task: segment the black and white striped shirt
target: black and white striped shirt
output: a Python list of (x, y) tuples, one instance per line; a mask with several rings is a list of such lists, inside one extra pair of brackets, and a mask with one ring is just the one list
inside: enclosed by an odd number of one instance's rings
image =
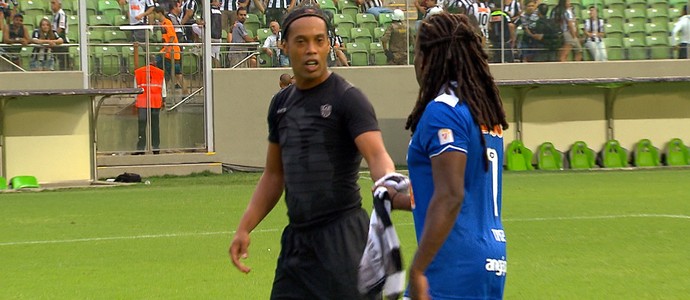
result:
[(365, 1), (362, 5), (362, 12), (365, 12), (371, 8), (376, 7), (382, 7), (383, 5), (382, 1), (380, 0), (368, 0), (370, 1)]
[(221, 5), (220, 9), (226, 11), (235, 11), (238, 9), (239, 5), (239, 1), (237, 0), (221, 0)]
[(268, 0), (266, 6), (267, 9), (286, 9), (288, 8), (291, 1), (289, 0)]
[(61, 29), (62, 29), (62, 34), (59, 36), (63, 38), (63, 43), (69, 43), (66, 36), (67, 36), (68, 30), (68, 23), (65, 12), (61, 9), (59, 11), (54, 14), (53, 19), (52, 26), (53, 30), (57, 32)]
[(511, 20), (517, 21), (517, 17), (521, 15), (521, 6), (519, 1), (517, 0), (511, 0), (511, 2), (510, 3), (503, 6), (503, 11), (509, 16)]
[(183, 13), (183, 17), (187, 10), (192, 10), (193, 12), (192, 17), (187, 21), (186, 25), (195, 23), (195, 17), (197, 13), (198, 9), (198, 5), (196, 0), (185, 0), (182, 6)]
[[(584, 31), (588, 33), (603, 33), (604, 31), (604, 21), (601, 19), (599, 19), (594, 22), (593, 23), (591, 18), (589, 19), (585, 19), (584, 27)], [(594, 42), (599, 42), (602, 40), (601, 36), (597, 34), (596, 36), (590, 37), (586, 40)]]

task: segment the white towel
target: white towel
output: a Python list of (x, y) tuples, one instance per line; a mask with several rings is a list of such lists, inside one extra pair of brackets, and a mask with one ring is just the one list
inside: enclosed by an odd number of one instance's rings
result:
[(369, 294), (383, 292), (384, 299), (398, 299), (404, 290), (405, 276), (405, 272), (402, 266), (402, 261), (398, 236), (390, 219), (391, 203), (386, 187), (378, 187), (373, 193), (374, 208), (371, 215), (369, 231), (367, 244), (362, 257), (359, 268), (359, 275), (358, 288), (361, 294)]

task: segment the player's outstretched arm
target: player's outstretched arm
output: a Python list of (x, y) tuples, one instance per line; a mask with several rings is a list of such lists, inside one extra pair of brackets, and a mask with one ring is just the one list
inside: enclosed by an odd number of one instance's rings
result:
[(246, 210), (241, 219), (229, 249), (229, 255), (235, 267), (243, 273), (248, 273), (251, 269), (239, 260), (248, 258), (248, 248), (250, 244), (250, 233), (268, 214), (275, 206), (279, 200), (284, 189), (284, 181), (280, 146), (274, 143), (270, 143), (268, 149), (265, 169), (258, 183)]

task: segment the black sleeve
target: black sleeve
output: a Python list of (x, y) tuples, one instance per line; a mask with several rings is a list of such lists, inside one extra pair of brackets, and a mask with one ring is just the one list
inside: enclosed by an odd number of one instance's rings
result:
[(343, 96), (345, 101), (344, 102), (345, 119), (348, 130), (352, 139), (354, 139), (363, 133), (370, 131), (380, 131), (373, 106), (368, 99), (359, 89), (352, 87), (345, 92)]
[(269, 135), (268, 136), (269, 142), (274, 143), (279, 143), (279, 135), (278, 126), (280, 118), (285, 113), (278, 114), (279, 107), (285, 108), (285, 99), (290, 95), (292, 90), (294, 90), (294, 85), (290, 85), (277, 93), (273, 97), (269, 106), (268, 114), (267, 118)]

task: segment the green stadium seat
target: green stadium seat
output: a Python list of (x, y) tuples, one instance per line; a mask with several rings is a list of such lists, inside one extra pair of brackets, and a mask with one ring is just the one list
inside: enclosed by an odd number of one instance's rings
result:
[(393, 14), (391, 13), (380, 13), (378, 19), (379, 26), (385, 29), (388, 25), (392, 23), (392, 18)]
[(603, 2), (600, 0), (581, 0), (581, 4), (583, 9), (587, 9), (591, 6), (596, 6), (600, 8), (603, 7)]
[(195, 54), (192, 50), (193, 47), (182, 47), (182, 71), (183, 75), (193, 75), (199, 73), (199, 66), (201, 65), (200, 61), (201, 57), (196, 52)]
[(375, 20), (374, 15), (366, 13), (360, 13), (356, 15), (355, 21), (358, 27), (361, 28), (366, 28), (371, 33), (377, 26), (378, 28), (378, 23), (376, 19)]
[(370, 51), (370, 64), (373, 65), (387, 65), (387, 58), (384, 51), (382, 44), (378, 42), (373, 42), (375, 43), (371, 43), (369, 47)]
[(338, 1), (340, 12), (342, 14), (349, 15), (354, 21), (356, 18), (356, 16), (359, 12), (359, 8), (355, 1), (353, 0), (346, 0), (342, 1)]
[(648, 59), (647, 47), (644, 39), (631, 38), (627, 38), (623, 40), (624, 46), (627, 50), (627, 58), (630, 60), (644, 60)]
[(626, 19), (630, 22), (637, 20), (641, 20), (645, 22), (647, 21), (646, 11), (641, 9), (625, 9), (624, 14)]
[(603, 2), (605, 7), (608, 9), (616, 10), (618, 11), (622, 11), (625, 9), (626, 5), (625, 0), (604, 0)]
[(672, 138), (666, 145), (664, 150), (663, 159), (665, 165), (670, 166), (685, 166), (690, 164), (690, 152), (688, 148), (681, 139), (677, 138)]
[(568, 157), (569, 167), (572, 169), (590, 169), (596, 167), (595, 160), (595, 155), (593, 150), (589, 148), (585, 142), (581, 141), (578, 141), (573, 144), (568, 152)]
[(92, 30), (88, 32), (88, 40), (90, 44), (101, 44), (105, 42), (105, 31), (101, 30)]
[(113, 24), (113, 18), (110, 16), (100, 15), (97, 15), (93, 16), (89, 16), (88, 19), (88, 25), (91, 26), (112, 26)]
[(559, 170), (563, 169), (563, 156), (561, 152), (557, 150), (551, 142), (543, 142), (537, 149), (537, 168), (541, 170)]
[(680, 17), (682, 16), (682, 8), (669, 8), (668, 11), (669, 21), (673, 22), (677, 22)]
[(122, 15), (122, 12), (119, 4), (117, 0), (100, 0), (97, 4), (97, 10), (98, 14), (102, 15), (106, 15), (113, 16)]
[(653, 35), (654, 33), (661, 32), (665, 33), (667, 37), (668, 36), (669, 30), (668, 26), (668, 22), (663, 22), (659, 23), (649, 23), (645, 24), (645, 32), (649, 35)]
[(665, 36), (655, 37), (657, 36), (646, 36), (646, 44), (650, 50), (650, 59), (672, 59), (672, 48), (668, 42), (668, 38)]
[(622, 10), (604, 9), (602, 12), (602, 18), (605, 19), (605, 23), (608, 24), (620, 25), (621, 27), (624, 23), (624, 19), (625, 20)]
[(636, 21), (629, 22), (625, 24), (623, 28), (625, 33), (626, 37), (631, 38), (642, 40), (643, 40), (646, 35), (646, 30), (645, 26), (646, 22), (641, 22), (638, 20), (634, 20)]
[(245, 28), (249, 34), (253, 37), (255, 33), (256, 33), (258, 29), (263, 27), (258, 15), (254, 14), (248, 14), (244, 24)]
[(91, 16), (98, 15), (98, 0), (86, 0), (86, 6), (87, 16)]
[(333, 22), (334, 22), (334, 26), (339, 29), (344, 30), (350, 31), (351, 29), (356, 27), (356, 23), (353, 18), (352, 16), (344, 14), (335, 14)]
[(647, 8), (647, 0), (625, 0), (626, 5), (627, 3), (627, 8), (629, 9), (642, 10), (646, 10)]
[(139, 46), (138, 52), (137, 54), (138, 58), (138, 62), (139, 66), (135, 65), (135, 61), (134, 46), (127, 46), (122, 48), (121, 49), (122, 57), (124, 58), (125, 66), (126, 71), (130, 74), (134, 74), (134, 71), (137, 67), (145, 65), (145, 51), (143, 47)]
[(688, 1), (684, 0), (671, 0), (667, 2), (669, 3), (669, 5), (674, 8), (678, 8), (682, 9), (684, 5), (687, 5), (688, 3)]
[(129, 41), (128, 37), (124, 31), (116, 30), (112, 30), (114, 31), (109, 31), (105, 32), (104, 37), (104, 42), (107, 43), (128, 43)]
[(272, 31), (268, 28), (259, 28), (256, 33), (256, 37), (258, 37), (260, 44), (263, 45), (264, 41), (270, 36), (272, 35)]
[(365, 47), (367, 47), (374, 41), (372, 35), (368, 29), (364, 28), (354, 28), (352, 29), (351, 30), (351, 42), (353, 42), (361, 45)]
[[(78, 4), (77, 6), (73, 5), (76, 3), (74, 1), (70, 0), (64, 0), (62, 1), (62, 5), (61, 7), (67, 16), (72, 15), (77, 15), (78, 11)], [(50, 12), (50, 7), (49, 10)]]
[(4, 177), (0, 176), (0, 190), (4, 190), (8, 188), (6, 179)]
[(654, 147), (649, 139), (643, 139), (637, 142), (634, 149), (632, 152), (632, 161), (634, 166), (639, 167), (655, 167), (661, 165), (659, 152), (658, 148)]
[(648, 7), (658, 9), (668, 10), (668, 1), (666, 0), (647, 0), (647, 3)]
[(121, 56), (116, 47), (108, 46), (94, 46), (93, 49), (93, 55), (96, 60), (97, 65), (97, 69), (101, 75), (106, 76), (115, 76), (120, 74)]
[(621, 24), (605, 24), (605, 29), (606, 37), (611, 38), (616, 38), (621, 39), (623, 38), (625, 33), (624, 34), (623, 28)]
[(74, 71), (75, 70), (80, 70), (81, 61), (80, 60), (80, 54), (79, 56), (80, 51), (79, 47), (69, 47), (68, 54), (73, 64)]
[(351, 31), (349, 30), (342, 30), (338, 28), (335, 28), (334, 31), (335, 34), (341, 37), (342, 40), (344, 44), (346, 44), (350, 42), (352, 42), (351, 33)]
[(381, 27), (377, 27), (376, 29), (375, 27), (373, 34), (374, 42), (379, 42), (381, 37), (385, 34), (386, 29)]
[(356, 43), (346, 43), (347, 52), (350, 57), (350, 61), (352, 66), (368, 66), (369, 56), (366, 46)]
[(21, 175), (23, 176), (16, 176), (11, 179), (10, 180), (10, 185), (13, 189), (34, 188), (40, 188), (40, 186), (35, 176)]
[(506, 166), (507, 170), (514, 171), (518, 171), (533, 170), (534, 168), (531, 163), (533, 152), (524, 146), (522, 142), (518, 140), (513, 140), (507, 147), (505, 152)]
[(49, 5), (50, 1), (46, 0), (19, 0), (19, 6), (25, 15), (34, 15), (41, 14), (41, 15), (49, 13), (50, 9)]
[(319, 0), (319, 8), (325, 11), (330, 11), (332, 14), (333, 15), (337, 14), (337, 10), (338, 11), (333, 1), (331, 0)]
[(653, 23), (666, 23), (669, 21), (668, 16), (668, 11), (664, 9), (665, 10), (654, 8), (648, 8), (646, 12), (647, 18)]
[(127, 16), (123, 15), (118, 15), (120, 16), (112, 16), (112, 22), (114, 26), (125, 26), (129, 25), (129, 19)]
[(606, 168), (622, 168), (628, 166), (627, 155), (627, 150), (620, 146), (619, 142), (616, 140), (608, 140), (604, 145), (603, 149), (599, 153), (597, 159), (601, 167)]

